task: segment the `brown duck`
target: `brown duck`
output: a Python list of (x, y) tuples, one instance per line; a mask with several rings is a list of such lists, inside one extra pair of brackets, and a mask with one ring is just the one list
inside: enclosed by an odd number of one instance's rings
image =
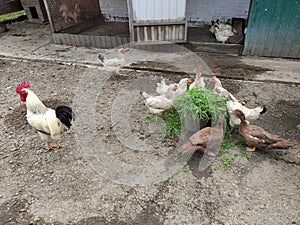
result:
[(261, 149), (284, 149), (298, 144), (297, 142), (293, 142), (275, 135), (269, 133), (262, 128), (258, 126), (249, 124), (246, 122), (244, 113), (240, 110), (236, 109), (231, 112), (231, 113), (239, 118), (241, 121), (239, 128), (239, 132), (241, 136), (243, 136), (244, 139), (247, 146), (246, 149), (248, 151), (255, 151), (256, 148)]
[(212, 152), (212, 151), (216, 149), (222, 142), (224, 137), (223, 128), (224, 114), (220, 114), (216, 126), (212, 127), (206, 127), (200, 130), (191, 136), (182, 146), (182, 153), (186, 153), (192, 151), (200, 151), (209, 155), (214, 156), (216, 155)]

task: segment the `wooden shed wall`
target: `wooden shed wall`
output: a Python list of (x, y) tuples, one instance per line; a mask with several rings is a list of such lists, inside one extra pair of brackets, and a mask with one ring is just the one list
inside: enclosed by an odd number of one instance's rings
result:
[(264, 56), (279, 57), (300, 58), (300, 0), (263, 0), (265, 1), (257, 0), (253, 0), (250, 15), (243, 52), (243, 55), (251, 55)]

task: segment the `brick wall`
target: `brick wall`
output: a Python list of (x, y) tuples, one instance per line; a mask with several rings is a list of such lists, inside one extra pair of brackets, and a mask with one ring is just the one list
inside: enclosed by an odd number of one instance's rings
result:
[[(250, 0), (187, 0), (187, 18), (189, 26), (198, 26), (204, 24), (210, 23), (211, 20), (215, 19), (219, 19), (222, 21), (227, 21), (227, 19), (231, 19), (232, 17), (247, 18)], [(99, 0), (102, 13), (107, 20), (114, 21), (128, 21), (128, 17), (127, 0)]]

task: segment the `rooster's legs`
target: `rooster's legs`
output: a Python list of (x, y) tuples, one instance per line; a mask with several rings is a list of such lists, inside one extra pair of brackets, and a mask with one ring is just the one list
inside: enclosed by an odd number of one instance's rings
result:
[(49, 141), (48, 140), (47, 145), (48, 150), (51, 150), (52, 148), (51, 142)]
[(61, 147), (60, 141), (58, 139), (56, 142), (56, 149), (60, 149)]
[(252, 147), (246, 147), (246, 151), (250, 152), (254, 152), (256, 149), (255, 145), (254, 147), (250, 148)]

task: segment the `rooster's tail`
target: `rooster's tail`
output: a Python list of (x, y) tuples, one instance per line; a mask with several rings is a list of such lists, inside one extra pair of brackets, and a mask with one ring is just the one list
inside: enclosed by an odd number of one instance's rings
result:
[(150, 98), (148, 97), (152, 97), (144, 91), (140, 91), (140, 95), (145, 99)]
[(62, 106), (57, 106), (55, 110), (56, 114), (56, 116), (66, 127), (70, 128), (72, 124), (72, 120), (73, 122), (75, 119), (75, 115), (71, 108), (67, 106), (64, 106), (60, 105)]

